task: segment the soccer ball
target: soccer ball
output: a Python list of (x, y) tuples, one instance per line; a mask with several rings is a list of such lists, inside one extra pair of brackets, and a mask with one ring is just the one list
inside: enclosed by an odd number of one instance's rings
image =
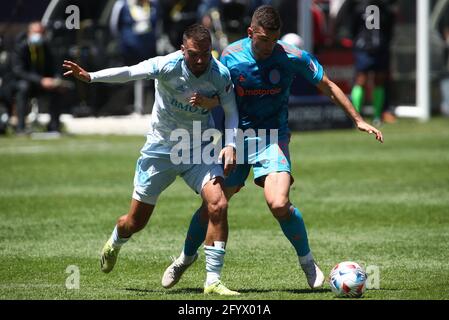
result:
[(331, 290), (335, 293), (337, 297), (349, 297), (356, 298), (362, 296), (366, 288), (366, 282), (367, 276), (365, 272), (362, 267), (358, 264), (354, 262), (350, 261), (346, 261), (338, 264), (333, 268), (330, 274), (330, 282)]

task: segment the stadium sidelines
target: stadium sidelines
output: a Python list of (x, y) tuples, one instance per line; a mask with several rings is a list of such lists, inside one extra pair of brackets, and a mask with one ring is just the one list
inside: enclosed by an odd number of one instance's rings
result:
[[(151, 114), (140, 115), (138, 114), (134, 114), (123, 116), (88, 117), (82, 117), (78, 118), (68, 114), (61, 114), (61, 121), (66, 132), (70, 134), (83, 135), (90, 135), (94, 134), (105, 135), (146, 135), (149, 128)], [(41, 124), (45, 124), (49, 122), (50, 118), (48, 114), (43, 113), (38, 115), (37, 121)]]

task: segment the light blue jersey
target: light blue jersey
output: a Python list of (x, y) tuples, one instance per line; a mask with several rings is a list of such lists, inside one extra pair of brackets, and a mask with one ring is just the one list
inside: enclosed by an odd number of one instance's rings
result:
[[(89, 73), (92, 82), (98, 82), (121, 83), (133, 80), (155, 79), (155, 101), (152, 112), (151, 124), (147, 137), (147, 142), (141, 150), (141, 156), (137, 162), (134, 180), (133, 198), (141, 202), (154, 205), (162, 192), (174, 181), (177, 176), (181, 176), (192, 189), (199, 193), (208, 182), (215, 178), (223, 176), (223, 169), (219, 163), (185, 163), (177, 164), (172, 161), (170, 155), (181, 143), (189, 145), (183, 147), (183, 152), (187, 147), (192, 155), (203, 150), (207, 142), (201, 143), (202, 137), (196, 136), (215, 126), (212, 117), (207, 109), (194, 106), (189, 103), (190, 98), (196, 93), (208, 97), (218, 96), (222, 103), (225, 114), (225, 126), (231, 134), (225, 134), (225, 144), (235, 146), (235, 136), (238, 124), (238, 115), (233, 88), (228, 69), (217, 60), (212, 58), (206, 71), (198, 77), (191, 73), (187, 66), (181, 50), (166, 56), (152, 58), (133, 66), (107, 69), (96, 72)], [(172, 142), (171, 136), (174, 131), (188, 133), (191, 141), (178, 141), (176, 134)], [(197, 130), (199, 124), (202, 130)]]
[(323, 77), (323, 69), (315, 57), (308, 53), (284, 42), (278, 41), (271, 56), (263, 61), (256, 61), (251, 48), (251, 38), (245, 38), (228, 46), (223, 52), (220, 60), (229, 70), (234, 84), (239, 115), (239, 127), (244, 130), (249, 128), (258, 129), (280, 129), (278, 134), (281, 139), (288, 134), (288, 101), (290, 93), (290, 86), (295, 76), (302, 76), (313, 84), (319, 83)]
[[(208, 110), (189, 104), (189, 100), (195, 92), (207, 97), (218, 96), (223, 106), (228, 123), (228, 128), (233, 128), (232, 121), (236, 119), (236, 108), (233, 87), (228, 70), (217, 60), (212, 58), (209, 68), (198, 78), (188, 69), (181, 50), (168, 55), (151, 58), (133, 66), (127, 67), (106, 69), (98, 72), (90, 73), (93, 82), (122, 82), (143, 79), (155, 79), (155, 100), (152, 112), (150, 128), (147, 137), (147, 144), (143, 147), (142, 152), (150, 156), (155, 152), (159, 156), (163, 154), (169, 154), (173, 147), (179, 141), (170, 141), (170, 135), (174, 129), (183, 129), (188, 131), (193, 138), (193, 121), (200, 121), (202, 131), (215, 126)], [(226, 144), (233, 144), (233, 137), (226, 137)]]

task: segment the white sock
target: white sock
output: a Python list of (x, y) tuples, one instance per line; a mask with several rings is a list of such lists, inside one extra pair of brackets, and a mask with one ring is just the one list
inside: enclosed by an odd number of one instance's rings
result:
[(126, 238), (120, 238), (118, 234), (117, 225), (116, 225), (113, 231), (111, 236), (112, 242), (112, 247), (115, 248), (119, 248), (124, 244), (130, 239), (130, 237)]
[(223, 267), (224, 261), (225, 250), (221, 248), (212, 246), (204, 246), (204, 248), (206, 259), (206, 269), (207, 273), (206, 282), (206, 287), (220, 280), (221, 272)]
[(181, 263), (185, 265), (189, 265), (189, 264), (193, 263), (194, 259), (195, 259), (195, 255), (192, 256), (188, 256), (184, 254), (184, 252), (183, 250), (178, 258), (178, 259)]
[(309, 263), (309, 262), (314, 260), (311, 250), (307, 255), (303, 256), (298, 256), (299, 258), (299, 263), (302, 265)]
[(214, 241), (214, 246), (215, 248), (219, 248), (225, 250), (226, 242), (222, 241)]
[(220, 274), (215, 272), (207, 272), (206, 281), (206, 286), (210, 286), (210, 285), (219, 281), (220, 279)]

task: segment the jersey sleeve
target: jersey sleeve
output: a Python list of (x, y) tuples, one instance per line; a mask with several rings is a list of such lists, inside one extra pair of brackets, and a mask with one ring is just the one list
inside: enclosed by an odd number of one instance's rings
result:
[(220, 57), (220, 61), (219, 59), (220, 63), (221, 63), (225, 66), (227, 67), (227, 61), (226, 56), (222, 54)]
[(222, 74), (218, 83), (218, 95), (224, 112), (225, 118), (224, 124), (225, 130), (225, 145), (232, 146), (235, 148), (235, 139), (237, 132), (239, 118), (238, 117), (238, 111), (235, 98), (233, 84), (230, 77), (229, 71), (226, 69), (225, 73)]
[(141, 62), (135, 65), (115, 68), (111, 68), (89, 73), (92, 82), (121, 83), (137, 80), (150, 79), (158, 79), (163, 77), (168, 71), (168, 61), (167, 57), (159, 56)]
[(311, 83), (315, 85), (319, 83), (323, 79), (324, 73), (323, 67), (313, 55), (304, 50), (300, 50), (296, 48), (296, 52), (290, 54), (290, 60), (294, 71), (302, 76)]

